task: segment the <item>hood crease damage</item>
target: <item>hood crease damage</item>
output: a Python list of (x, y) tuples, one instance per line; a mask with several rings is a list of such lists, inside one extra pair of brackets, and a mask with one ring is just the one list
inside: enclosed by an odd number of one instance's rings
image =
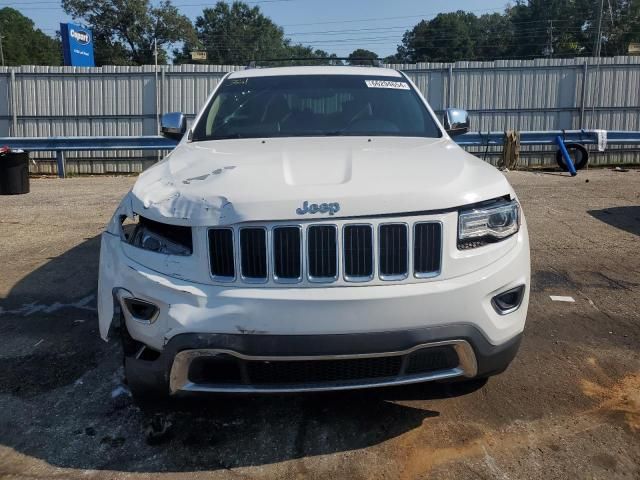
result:
[(304, 202), (322, 204), (331, 202), (340, 204), (340, 216), (348, 217), (412, 211), (426, 207), (430, 210), (445, 209), (473, 203), (513, 193), (504, 176), (492, 166), (461, 150), (449, 139), (389, 137), (335, 137), (331, 138), (278, 138), (263, 142), (260, 138), (189, 143), (183, 142), (164, 160), (142, 174), (129, 195), (131, 210), (152, 220), (178, 225), (197, 226), (228, 225), (241, 222), (324, 218), (322, 211), (300, 217), (300, 207)]

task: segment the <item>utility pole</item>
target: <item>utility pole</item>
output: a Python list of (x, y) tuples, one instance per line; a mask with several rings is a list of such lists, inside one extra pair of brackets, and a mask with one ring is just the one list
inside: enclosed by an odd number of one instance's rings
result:
[(549, 26), (548, 30), (549, 36), (548, 41), (547, 52), (546, 52), (548, 57), (552, 59), (554, 51), (553, 48), (553, 20), (549, 20)]
[(156, 134), (160, 136), (160, 108), (159, 104), (160, 104), (159, 94), (158, 71), (158, 55), (157, 36), (154, 40), (154, 65), (155, 63), (154, 72), (155, 86), (156, 108)]
[(3, 46), (2, 41), (4, 37), (3, 37), (2, 33), (3, 31), (1, 27), (1, 22), (0, 24), (0, 60), (1, 66), (5, 66), (5, 61), (4, 57)]
[(594, 56), (599, 58), (601, 53), (601, 42), (602, 34), (601, 30), (602, 24), (603, 9), (604, 5), (604, 0), (600, 0), (600, 5), (598, 19), (597, 35), (595, 40), (594, 47)]
[(155, 38), (154, 41), (154, 58), (156, 70), (157, 70), (158, 62), (158, 53), (157, 42), (157, 38)]

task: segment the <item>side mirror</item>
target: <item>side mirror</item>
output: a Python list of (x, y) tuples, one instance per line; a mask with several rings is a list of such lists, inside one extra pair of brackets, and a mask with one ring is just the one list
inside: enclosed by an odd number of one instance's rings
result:
[(463, 134), (468, 132), (470, 127), (469, 116), (467, 111), (460, 109), (450, 108), (445, 111), (444, 118), (444, 128), (451, 137)]
[(186, 117), (180, 112), (164, 113), (161, 118), (161, 132), (163, 136), (177, 140), (181, 140), (186, 130)]

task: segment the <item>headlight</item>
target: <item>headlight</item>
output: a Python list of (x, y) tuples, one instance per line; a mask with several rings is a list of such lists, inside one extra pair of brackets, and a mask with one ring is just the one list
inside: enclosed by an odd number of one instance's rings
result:
[(190, 227), (177, 226), (165, 224), (147, 219), (137, 215), (138, 223), (134, 225), (123, 225), (124, 239), (130, 244), (137, 247), (163, 254), (178, 255), (191, 255), (193, 250), (192, 233)]
[(484, 244), (501, 240), (510, 236), (518, 232), (520, 224), (520, 209), (519, 205), (515, 200), (505, 204), (501, 204), (494, 207), (488, 207), (469, 210), (460, 212), (459, 216), (458, 239), (458, 248), (471, 248), (484, 245)]

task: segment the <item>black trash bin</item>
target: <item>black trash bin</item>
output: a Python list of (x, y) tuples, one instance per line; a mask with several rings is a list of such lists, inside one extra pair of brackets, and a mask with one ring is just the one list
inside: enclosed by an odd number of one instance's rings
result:
[(29, 175), (29, 156), (27, 152), (21, 151), (15, 151), (4, 149), (0, 149), (0, 195), (26, 194), (30, 192)]

